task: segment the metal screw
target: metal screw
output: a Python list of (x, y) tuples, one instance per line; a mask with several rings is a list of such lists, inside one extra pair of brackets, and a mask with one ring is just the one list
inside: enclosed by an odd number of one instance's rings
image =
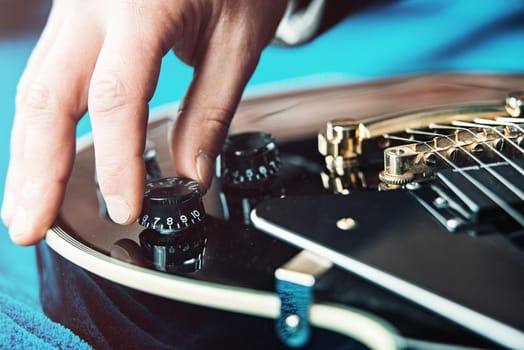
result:
[(336, 224), (337, 228), (341, 229), (342, 230), (349, 230), (353, 229), (356, 225), (356, 221), (353, 219), (349, 217), (345, 217), (338, 220), (337, 220)]
[(448, 159), (452, 161), (453, 162), (455, 162), (458, 156), (458, 150), (455, 148), (450, 148), (447, 153)]
[(297, 329), (299, 326), (301, 321), (299, 316), (295, 314), (294, 314), (286, 317), (284, 323), (285, 321), (285, 325), (290, 329)]
[(513, 117), (520, 117), (524, 108), (524, 92), (522, 91), (514, 91), (516, 92), (511, 92), (507, 95), (505, 108), (509, 115)]
[(405, 185), (406, 189), (411, 190), (415, 190), (419, 188), (420, 188), (421, 185), (417, 182), (411, 182)]
[(425, 156), (423, 159), (425, 165), (428, 166), (435, 166), (437, 162), (437, 157), (435, 154), (431, 153), (430, 153), (426, 155)]
[(475, 143), (476, 144), (472, 145), (471, 152), (475, 154), (479, 154), (483, 153), (484, 149), (482, 145), (483, 144)]
[(447, 200), (441, 197), (438, 197), (434, 199), (433, 203), (435, 207), (439, 208), (443, 208), (447, 207)]
[(446, 223), (447, 228), (451, 231), (453, 231), (463, 224), (463, 220), (459, 218), (451, 218), (447, 220)]

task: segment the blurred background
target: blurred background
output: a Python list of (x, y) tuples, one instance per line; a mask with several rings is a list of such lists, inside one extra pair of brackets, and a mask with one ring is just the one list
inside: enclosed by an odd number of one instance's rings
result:
[[(279, 85), (303, 87), (308, 84), (326, 84), (344, 81), (357, 81), (388, 76), (449, 71), (484, 72), (524, 72), (524, 1), (463, 0), (445, 1), (351, 1), (341, 2), (344, 13), (351, 13), (331, 28), (327, 28), (310, 43), (296, 48), (269, 47), (264, 53), (257, 69), (246, 91), (271, 90), (271, 86)], [(2, 198), (9, 153), (9, 138), (14, 112), (14, 102), (17, 82), (44, 25), (51, 5), (50, 0), (0, 0), (0, 198)], [(37, 274), (33, 248), (19, 248), (10, 243), (6, 228), (0, 224), (0, 293), (16, 295), (19, 300), (35, 308), (39, 308)], [(164, 60), (157, 90), (151, 102), (153, 107), (181, 99), (192, 75), (192, 69), (183, 64), (172, 54), (168, 54)], [(86, 116), (78, 126), (77, 136), (90, 131), (89, 120)]]

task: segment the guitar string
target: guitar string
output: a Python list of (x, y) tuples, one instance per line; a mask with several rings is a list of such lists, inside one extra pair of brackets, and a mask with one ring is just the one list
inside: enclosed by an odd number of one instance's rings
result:
[(524, 176), (524, 170), (522, 167), (515, 163), (509, 158), (490, 144), (490, 143), (482, 139), (475, 133), (471, 129), (462, 127), (456, 127), (448, 125), (430, 124), (428, 128), (435, 129), (442, 129), (457, 130), (461, 130), (469, 133), (477, 139), (481, 143), (489, 148), (493, 152), (496, 154), (522, 175)]
[(413, 142), (424, 145), (430, 149), (430, 150), (435, 151), (435, 154), (440, 157), (467, 180), (471, 183), (476, 187), (489, 198), (498, 205), (510, 216), (521, 225), (524, 226), (524, 216), (522, 215), (513, 208), (507, 204), (504, 200), (494, 193), (487, 188), (482, 184), (468, 174), (464, 172), (464, 170), (459, 167), (444, 156), (439, 153), (436, 149), (431, 146), (426, 142), (410, 138), (406, 138), (390, 135), (385, 135), (384, 138), (408, 142)]
[(520, 200), (524, 201), (524, 193), (519, 188), (515, 186), (505, 178), (495, 171), (489, 166), (477, 157), (472, 153), (460, 145), (455, 142), (452, 138), (444, 134), (437, 133), (433, 132), (429, 132), (413, 129), (408, 129), (407, 132), (422, 135), (441, 137), (448, 139), (450, 141), (459, 149), (472, 159), (482, 168), (486, 170), (489, 174), (495, 178), (513, 193), (518, 196)]
[[(502, 133), (494, 127), (481, 123), (475, 124), (477, 123), (473, 123), (458, 121), (454, 121), (453, 120), (452, 125), (456, 126), (467, 127), (475, 127), (480, 128), (489, 129), (496, 133), (503, 138), (511, 145), (517, 150), (521, 153), (524, 154), (524, 150), (512, 140), (508, 138)], [(477, 120), (481, 121), (480, 119)]]
[[(524, 134), (524, 128), (523, 128), (514, 121), (506, 120), (509, 118), (498, 118), (495, 120), (491, 120), (491, 121), (487, 119), (478, 118), (474, 121), (483, 125), (485, 125), (510, 126), (515, 128), (520, 132), (519, 136), (520, 135)], [(524, 153), (523, 149), (522, 148), (519, 144), (515, 143), (514, 142), (514, 147), (518, 149), (522, 153)]]
[(474, 123), (485, 125), (489, 125), (508, 126), (512, 126), (522, 133), (524, 130), (522, 127), (517, 124), (513, 122), (506, 122), (499, 120), (492, 120), (481, 118), (476, 118), (475, 120), (474, 118)]
[[(524, 216), (510, 206), (501, 198), (475, 179), (468, 174), (462, 169), (445, 157), (438, 152), (435, 152), (435, 154), (443, 159), (449, 166), (455, 170), (467, 180), (480, 190), (486, 196), (502, 208), (505, 212), (522, 226), (524, 226)], [(384, 138), (389, 139), (397, 140), (407, 142), (413, 142), (423, 144), (431, 150), (436, 151), (436, 150), (426, 142), (417, 140), (390, 135), (385, 135)]]
[(505, 117), (504, 117), (497, 117), (495, 120), (497, 121), (509, 123), (515, 124), (518, 123), (524, 123), (524, 118)]

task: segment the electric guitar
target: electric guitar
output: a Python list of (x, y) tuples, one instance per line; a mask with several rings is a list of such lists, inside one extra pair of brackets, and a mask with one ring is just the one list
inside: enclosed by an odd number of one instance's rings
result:
[(524, 95), (512, 92), (524, 86), (524, 76), (451, 74), (405, 77), (360, 83), (305, 88), (245, 98), (240, 104), (225, 147), (217, 162), (217, 175), (209, 192), (202, 198), (190, 180), (173, 177), (166, 132), (176, 113), (176, 104), (152, 110), (144, 159), (149, 179), (143, 212), (136, 224), (123, 227), (110, 222), (97, 187), (92, 140), (89, 135), (78, 141), (76, 160), (59, 218), (37, 249), (43, 310), (54, 320), (66, 325), (96, 348), (360, 348), (385, 349), (410, 348), (524, 348), (524, 183), (523, 158), (524, 134)]

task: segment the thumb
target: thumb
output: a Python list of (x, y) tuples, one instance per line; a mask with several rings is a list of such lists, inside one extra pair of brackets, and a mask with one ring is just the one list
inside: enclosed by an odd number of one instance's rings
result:
[(207, 52), (196, 67), (193, 80), (187, 92), (175, 123), (170, 133), (171, 153), (177, 175), (197, 179), (204, 193), (210, 185), (213, 173), (215, 157), (219, 154), (227, 134), (228, 129), (245, 86), (255, 68), (260, 56), (260, 49), (254, 54), (240, 44), (234, 50), (226, 45), (221, 47), (215, 46), (213, 53)]

